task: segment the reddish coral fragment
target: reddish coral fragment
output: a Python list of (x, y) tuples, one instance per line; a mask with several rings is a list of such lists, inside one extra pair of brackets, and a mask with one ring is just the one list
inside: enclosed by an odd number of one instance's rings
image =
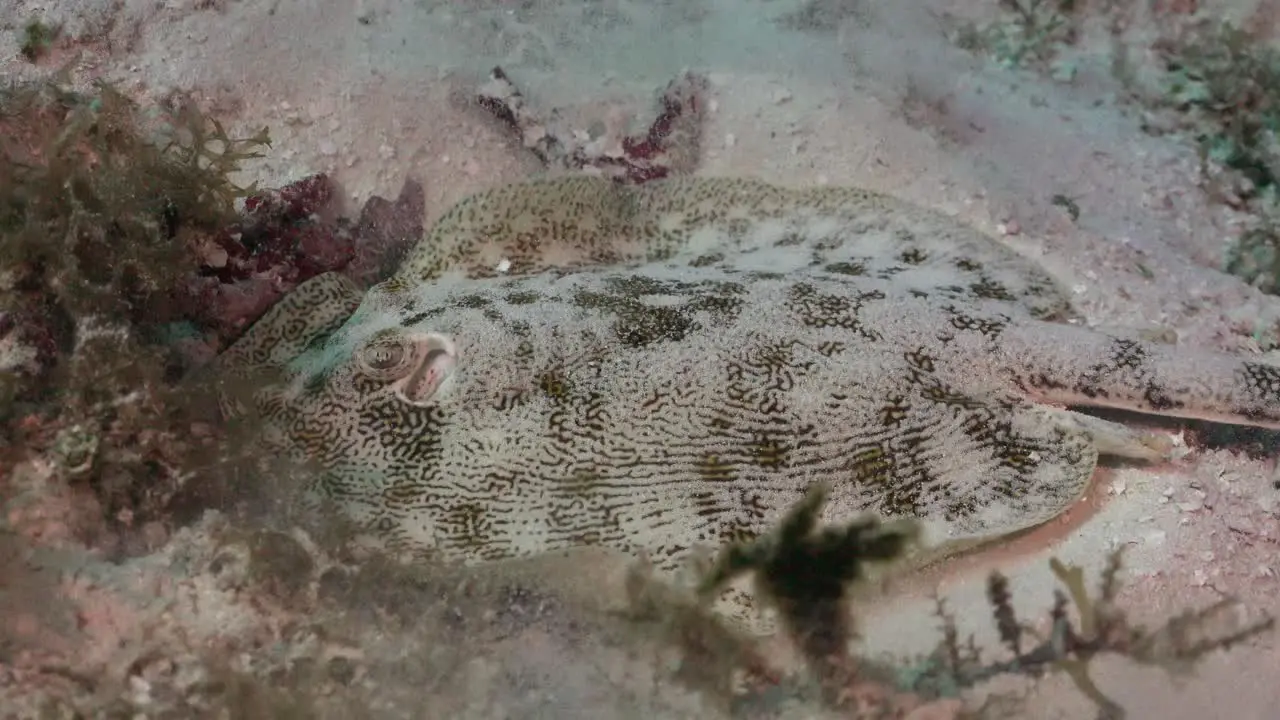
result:
[(326, 174), (318, 173), (289, 184), (277, 190), (267, 190), (245, 199), (245, 213), (252, 219), (260, 221), (275, 220), (287, 220), (292, 221), (303, 220), (328, 208), (333, 196), (333, 186)]
[(342, 272), (362, 286), (373, 284), (391, 273), (407, 251), (424, 234), (425, 194), (422, 184), (408, 179), (394, 202), (378, 197), (370, 198), (363, 208), (355, 229), (355, 256)]
[[(422, 236), (426, 197), (421, 185), (409, 180), (394, 202), (376, 196), (368, 201), (356, 223), (333, 215), (331, 204), (336, 191), (327, 176), (318, 173), (276, 190), (261, 191), (248, 199), (242, 221), (212, 236), (187, 237), (187, 243), (199, 267), (177, 292), (179, 313), (213, 332), (217, 347), (225, 347), (285, 294), (304, 281), (324, 272), (342, 271), (362, 285), (374, 284), (391, 272), (408, 247)], [(183, 356), (204, 357), (189, 350)]]
[(528, 105), (523, 95), (501, 68), (491, 70), (490, 80), (478, 93), (477, 102), (521, 137), (522, 144), (546, 164), (572, 170), (586, 170), (599, 173), (623, 183), (638, 184), (677, 173), (690, 173), (696, 165), (699, 152), (702, 111), (701, 97), (707, 91), (707, 80), (693, 73), (686, 73), (669, 85), (662, 95), (658, 115), (645, 134), (621, 138), (618, 150), (598, 147), (581, 140), (572, 133), (558, 130), (542, 120)]

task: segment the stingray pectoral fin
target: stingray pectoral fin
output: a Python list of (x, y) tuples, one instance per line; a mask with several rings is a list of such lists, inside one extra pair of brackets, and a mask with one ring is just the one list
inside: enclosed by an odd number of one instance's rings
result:
[(919, 548), (907, 555), (904, 561), (905, 567), (912, 571), (923, 571), (939, 566), (941, 563), (996, 548), (1035, 528), (1028, 528), (1010, 532), (980, 537), (969, 537), (943, 541), (939, 543)]
[[(359, 307), (363, 294), (353, 281), (336, 273), (324, 273), (302, 283), (281, 299), (243, 333), (209, 368), (207, 374), (218, 379), (220, 385), (219, 404), (227, 418), (244, 415), (251, 394), (275, 372), (279, 372), (316, 340), (338, 329)], [(252, 378), (254, 383), (238, 382)]]
[(952, 557), (981, 550), (1025, 533), (1061, 516), (1084, 496), (1089, 488), (1102, 450), (1130, 456), (1157, 457), (1154, 438), (1118, 425), (1054, 407), (1029, 403), (1017, 397), (1000, 397), (966, 407), (956, 423), (933, 427), (930, 444), (945, 452), (950, 462), (931, 484), (934, 490), (917, 513), (926, 531), (923, 545), (907, 562), (909, 568), (930, 566)]
[(1061, 415), (1064, 423), (1072, 423), (1092, 438), (1100, 455), (1105, 456), (1153, 462), (1160, 462), (1170, 458), (1174, 448), (1173, 442), (1170, 436), (1164, 433), (1144, 431), (1081, 413), (1062, 409), (1046, 408), (1046, 412), (1055, 412)]
[[(1007, 505), (998, 522), (962, 522), (964, 535), (941, 538), (919, 549), (906, 559), (909, 570), (923, 570), (965, 556), (996, 549), (1040, 528), (1060, 516), (1084, 497), (1090, 484), (1098, 455), (1154, 462), (1168, 459), (1174, 445), (1167, 435), (1143, 431), (1074, 411), (1042, 405), (1025, 405), (1013, 408), (1013, 426), (1021, 443), (1031, 444), (1038, 435), (1043, 447), (1012, 475), (1024, 490), (1022, 496), (996, 500), (993, 506)], [(1000, 469), (995, 475), (1009, 474), (1008, 469)]]
[(300, 284), (280, 300), (252, 325), (243, 334), (219, 359), (218, 364), (228, 370), (240, 371), (286, 366), (318, 338), (339, 328), (359, 307), (363, 294), (354, 282), (339, 274), (330, 272), (318, 275)]

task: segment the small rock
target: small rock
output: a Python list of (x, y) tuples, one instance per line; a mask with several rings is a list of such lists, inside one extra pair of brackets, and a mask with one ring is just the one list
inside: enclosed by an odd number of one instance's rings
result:
[(57, 434), (50, 454), (67, 477), (73, 479), (87, 475), (92, 468), (97, 457), (99, 442), (98, 434), (88, 427), (77, 424), (63, 429)]
[(250, 554), (248, 571), (254, 580), (261, 583), (283, 599), (289, 599), (302, 591), (310, 581), (315, 564), (305, 547), (293, 537), (283, 532), (264, 530), (256, 533), (250, 538), (248, 547)]
[(349, 657), (338, 656), (330, 659), (327, 666), (328, 676), (333, 680), (341, 685), (349, 685), (356, 675), (356, 666)]
[(1234, 532), (1247, 535), (1256, 535), (1258, 531), (1257, 527), (1253, 522), (1246, 518), (1229, 518), (1226, 523), (1228, 528)]

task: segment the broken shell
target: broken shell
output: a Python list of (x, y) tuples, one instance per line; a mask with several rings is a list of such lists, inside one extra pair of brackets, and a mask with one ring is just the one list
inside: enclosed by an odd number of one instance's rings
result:
[(88, 474), (92, 469), (97, 456), (99, 441), (97, 434), (80, 424), (76, 424), (61, 430), (56, 437), (51, 451), (52, 457), (68, 478), (77, 478)]

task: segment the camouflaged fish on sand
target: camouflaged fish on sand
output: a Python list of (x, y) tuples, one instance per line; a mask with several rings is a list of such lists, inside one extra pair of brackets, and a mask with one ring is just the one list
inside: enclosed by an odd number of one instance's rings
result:
[(1239, 358), (1178, 348), (1072, 326), (1070, 302), (1045, 271), (992, 238), (944, 215), (868, 191), (848, 188), (786, 189), (744, 179), (673, 179), (631, 188), (582, 177), (507, 186), (465, 200), (446, 214), (389, 280), (362, 296), (335, 275), (309, 281), (257, 324), (225, 358), (233, 368), (285, 367), (290, 381), (259, 396), (259, 404), (296, 452), (324, 468), (313, 489), (397, 552), (475, 563), (593, 544), (648, 554), (659, 569), (674, 569), (691, 548), (754, 536), (770, 527), (817, 479), (833, 483), (825, 519), (847, 518), (863, 511), (920, 517), (934, 537), (987, 538), (1031, 527), (1057, 515), (1082, 495), (1101, 453), (1156, 461), (1168, 453), (1167, 439), (1062, 409), (1068, 403), (1274, 427), (1280, 424), (1280, 370)]

